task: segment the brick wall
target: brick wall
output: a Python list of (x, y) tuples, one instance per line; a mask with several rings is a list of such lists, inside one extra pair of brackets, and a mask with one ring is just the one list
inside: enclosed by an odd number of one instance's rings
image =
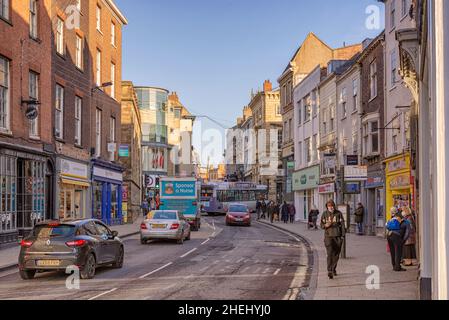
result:
[[(51, 116), (51, 55), (51, 33), (50, 12), (51, 0), (40, 0), (38, 4), (38, 39), (34, 40), (29, 37), (29, 1), (12, 1), (10, 9), (10, 21), (0, 20), (0, 55), (10, 60), (10, 134), (0, 134), (0, 141), (42, 150), (43, 143), (52, 143)], [(39, 107), (39, 118), (38, 123), (40, 139), (35, 140), (29, 139), (29, 121), (25, 118), (26, 105), (22, 105), (22, 99), (29, 100), (29, 71), (33, 71), (39, 74), (39, 99), (41, 103)]]

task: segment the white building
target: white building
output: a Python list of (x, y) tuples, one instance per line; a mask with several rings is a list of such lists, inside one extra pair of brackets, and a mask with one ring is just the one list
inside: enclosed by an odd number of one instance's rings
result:
[(294, 134), (295, 156), (295, 172), (293, 176), (293, 188), (296, 208), (298, 213), (295, 218), (299, 221), (307, 221), (308, 213), (314, 204), (317, 208), (319, 203), (318, 188), (320, 175), (319, 173), (320, 157), (318, 149), (319, 145), (319, 92), (318, 87), (321, 81), (322, 75), (322, 68), (318, 65), (305, 79), (294, 88)]
[[(360, 165), (361, 161), (360, 144), (361, 133), (360, 90), (360, 83), (361, 71), (358, 64), (354, 59), (345, 66), (346, 70), (337, 77), (337, 98), (338, 105), (336, 113), (337, 121), (337, 162), (340, 166), (351, 165)], [(354, 212), (358, 204), (361, 200), (361, 185), (360, 181), (346, 181), (348, 188), (346, 188), (347, 194), (344, 195), (344, 202), (350, 206), (352, 212)], [(352, 161), (356, 160), (357, 164), (347, 162), (347, 157), (350, 157)], [(351, 190), (356, 193), (351, 194)]]

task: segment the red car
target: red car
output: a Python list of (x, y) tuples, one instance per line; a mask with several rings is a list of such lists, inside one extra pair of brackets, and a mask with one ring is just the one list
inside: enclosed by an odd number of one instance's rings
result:
[(226, 224), (227, 226), (234, 225), (251, 226), (251, 214), (249, 209), (246, 205), (240, 204), (233, 204), (229, 206), (226, 216)]

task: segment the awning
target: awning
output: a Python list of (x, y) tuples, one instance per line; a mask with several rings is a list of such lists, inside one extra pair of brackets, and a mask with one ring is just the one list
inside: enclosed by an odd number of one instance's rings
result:
[(61, 178), (61, 182), (64, 184), (75, 185), (75, 186), (88, 187), (90, 186), (90, 183), (86, 181), (82, 181), (69, 179)]

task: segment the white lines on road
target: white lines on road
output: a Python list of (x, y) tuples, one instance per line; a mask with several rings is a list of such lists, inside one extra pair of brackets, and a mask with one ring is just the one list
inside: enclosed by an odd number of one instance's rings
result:
[(279, 274), (281, 270), (282, 269), (278, 269), (274, 272), (273, 276), (274, 274), (275, 276)]
[(198, 250), (196, 249), (198, 248), (195, 248), (193, 249), (181, 256), (180, 257), (180, 258), (184, 258), (191, 254), (192, 253)]
[(215, 223), (213, 220), (213, 226), (214, 232), (216, 230)]
[(139, 278), (139, 279), (143, 279), (155, 273), (164, 269), (173, 264), (173, 262), (171, 262), (151, 272), (140, 277)]
[(202, 241), (201, 245), (205, 245), (206, 243), (210, 241), (210, 238), (206, 239), (203, 243)]
[(101, 297), (108, 294), (113, 292), (117, 290), (119, 288), (116, 288), (112, 289), (97, 295), (87, 300), (90, 301), (91, 301)]
[(238, 263), (239, 263), (243, 261), (244, 260), (246, 259), (244, 258), (241, 258), (235, 262)]

